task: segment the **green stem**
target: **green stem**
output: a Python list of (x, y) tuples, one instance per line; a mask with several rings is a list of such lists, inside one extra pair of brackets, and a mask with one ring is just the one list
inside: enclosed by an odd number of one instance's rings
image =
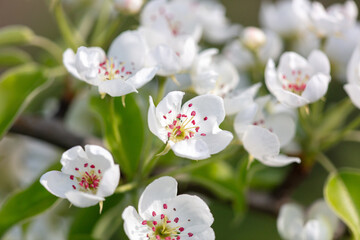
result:
[(111, 8), (108, 1), (102, 1), (100, 12), (97, 18), (97, 22), (96, 22), (94, 30), (92, 34), (90, 42), (93, 43), (94, 41), (94, 39), (96, 39), (104, 29), (107, 29), (107, 25), (108, 25), (111, 14), (111, 12), (110, 14)]
[(330, 173), (336, 173), (337, 171), (337, 169), (330, 160), (327, 156), (322, 153), (320, 153), (316, 156), (316, 160)]
[(115, 111), (115, 105), (114, 103), (115, 101), (113, 97), (110, 97), (110, 113), (112, 121), (112, 130), (113, 130), (116, 143), (116, 147), (118, 147), (118, 151), (121, 157), (120, 162), (121, 160), (121, 166), (124, 170), (128, 177), (132, 176), (131, 170), (128, 159), (125, 153), (124, 147), (123, 147), (121, 135), (119, 131), (118, 126), (119, 126), (117, 117)]
[(55, 78), (63, 76), (67, 74), (68, 73), (65, 68), (64, 66), (60, 65), (61, 66), (46, 69), (45, 71), (45, 75), (49, 78)]
[(120, 185), (120, 186), (116, 188), (115, 193), (124, 193), (130, 191), (134, 189), (138, 186), (138, 183), (136, 182), (132, 182), (122, 185)]
[(114, 33), (116, 33), (117, 34), (121, 28), (124, 22), (124, 19), (122, 15), (118, 15), (120, 16), (116, 19), (110, 22), (108, 27), (104, 28), (102, 32), (95, 36), (94, 34), (92, 41), (91, 40), (91, 45), (98, 46), (102, 46), (105, 48), (107, 48), (110, 43), (114, 38)]
[(62, 63), (62, 57), (63, 51), (61, 47), (60, 47), (55, 43), (47, 38), (40, 36), (34, 36), (30, 44), (32, 45), (43, 49), (49, 53), (60, 63)]
[(62, 7), (60, 3), (57, 3), (55, 7), (54, 8), (54, 12), (57, 23), (60, 29), (60, 31), (66, 43), (74, 50), (75, 50), (80, 46), (85, 45), (85, 44), (78, 32), (73, 30), (68, 21), (66, 17)]
[[(151, 172), (156, 165), (159, 159), (163, 154), (160, 154), (164, 151), (163, 149), (164, 147), (162, 146), (160, 150), (155, 152), (150, 159), (145, 160), (144, 167), (141, 174), (142, 178), (146, 178)], [(167, 144), (165, 148), (168, 146)]]
[(156, 104), (157, 104), (161, 101), (164, 96), (165, 90), (167, 79), (166, 77), (162, 77), (158, 76), (158, 92), (156, 100)]

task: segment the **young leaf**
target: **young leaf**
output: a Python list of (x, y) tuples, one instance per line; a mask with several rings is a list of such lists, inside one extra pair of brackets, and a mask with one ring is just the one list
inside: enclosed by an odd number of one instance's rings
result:
[(13, 122), (18, 114), (22, 111), (27, 102), (30, 101), (36, 92), (36, 89), (43, 84), (46, 80), (41, 69), (37, 66), (33, 64), (28, 64), (30, 65), (25, 65), (15, 68), (9, 70), (2, 75), (0, 79), (0, 138), (6, 132)]
[(351, 230), (356, 240), (360, 240), (360, 190), (359, 186), (360, 178), (360, 170), (350, 169), (342, 170), (337, 173), (331, 174), (328, 179), (324, 189), (324, 193), (326, 201), (336, 213), (347, 225)]

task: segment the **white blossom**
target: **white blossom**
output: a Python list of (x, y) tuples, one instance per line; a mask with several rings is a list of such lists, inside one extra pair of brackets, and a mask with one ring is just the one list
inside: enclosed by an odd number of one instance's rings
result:
[(270, 92), (276, 97), (278, 101), (290, 107), (298, 107), (303, 106), (318, 100), (326, 94), (331, 77), (330, 76), (330, 64), (326, 55), (322, 52), (318, 50), (314, 50), (309, 56), (308, 59), (306, 59), (294, 52), (286, 52), (281, 56), (278, 68), (276, 70), (274, 60), (269, 60), (265, 72), (265, 79), (266, 85)]
[(176, 155), (182, 157), (197, 160), (208, 158), (213, 154), (220, 152), (229, 144), (233, 137), (231, 133), (220, 129), (219, 124), (224, 120), (225, 116), (224, 104), (222, 98), (214, 95), (201, 95), (189, 100), (181, 108), (181, 104), (184, 92), (174, 91), (166, 95), (156, 108), (150, 95), (150, 107), (148, 113), (148, 124), (151, 131), (154, 134), (167, 144), (167, 149), (171, 148)]
[(347, 84), (345, 84), (344, 88), (353, 103), (356, 107), (360, 109), (360, 43), (359, 43), (352, 56), (349, 62), (347, 69)]
[[(270, 30), (264, 30), (263, 33), (265, 35), (265, 41), (263, 44), (257, 44), (257, 48), (255, 50), (256, 55), (254, 55), (254, 50), (250, 48), (244, 43), (244, 39), (241, 37), (226, 44), (223, 51), (223, 55), (231, 61), (240, 71), (244, 71), (249, 69), (255, 65), (260, 63), (265, 65), (269, 58), (277, 59), (281, 53), (283, 46), (282, 41), (278, 35)], [(260, 37), (262, 38), (261, 42), (264, 42), (264, 37)], [(263, 34), (255, 34), (258, 36)]]
[(63, 59), (64, 65), (73, 76), (90, 84), (98, 87), (99, 91), (102, 95), (108, 94), (111, 96), (122, 96), (132, 92), (137, 92), (137, 88), (141, 87), (152, 79), (156, 73), (157, 67), (146, 67), (144, 59), (148, 51), (147, 45), (141, 35), (136, 31), (126, 31), (116, 38), (111, 45), (107, 56), (101, 48), (97, 47), (80, 47), (76, 54), (69, 48), (64, 52)]
[(144, 2), (144, 0), (115, 0), (114, 2), (115, 8), (117, 8), (122, 14), (122, 12), (130, 14), (135, 14), (139, 12)]
[(281, 207), (277, 221), (277, 227), (280, 234), (283, 239), (290, 240), (329, 240), (333, 239), (334, 234), (339, 224), (339, 220), (336, 216), (327, 205), (324, 200), (318, 200), (313, 204), (305, 214), (302, 207), (294, 203), (289, 203), (285, 204)]
[(252, 104), (250, 104), (236, 115), (234, 123), (234, 128), (246, 151), (252, 156), (264, 164), (269, 166), (280, 167), (295, 162), (299, 163), (300, 159), (296, 157), (289, 157), (280, 153), (280, 148), (289, 143), (293, 138), (295, 134), (296, 125), (292, 115), (285, 111), (275, 112), (266, 111), (266, 108), (270, 100), (269, 95), (258, 99)]
[(101, 147), (93, 145), (86, 145), (84, 150), (81, 146), (74, 147), (64, 152), (60, 161), (62, 165), (61, 171), (51, 171), (46, 173), (40, 178), (40, 182), (49, 192), (58, 197), (62, 198), (66, 198), (74, 205), (78, 207), (89, 207), (105, 200), (104, 198), (113, 194), (119, 182), (120, 174), (119, 165), (114, 164), (113, 157), (108, 151)]
[(177, 183), (175, 179), (171, 177), (161, 177), (151, 183), (146, 187), (139, 200), (138, 214), (133, 206), (129, 206), (123, 211), (122, 216), (124, 220), (124, 228), (126, 233), (130, 240), (143, 240), (147, 239), (151, 240), (198, 239), (203, 239), (210, 240), (215, 239), (215, 235), (211, 226), (214, 219), (207, 205), (203, 200), (196, 196), (184, 194), (177, 196)]

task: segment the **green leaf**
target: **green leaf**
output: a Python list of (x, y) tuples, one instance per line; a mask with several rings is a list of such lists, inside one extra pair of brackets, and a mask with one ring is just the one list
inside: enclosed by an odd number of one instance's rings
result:
[(9, 26), (1, 28), (0, 31), (0, 48), (1, 46), (12, 45), (18, 45), (30, 43), (34, 35), (33, 31), (29, 28), (25, 26), (19, 25), (12, 25), (14, 26)]
[(31, 99), (37, 92), (37, 88), (41, 86), (46, 80), (41, 70), (38, 66), (31, 64), (25, 65), (9, 70), (2, 75), (0, 79), (0, 138), (6, 132), (13, 122), (18, 114), (22, 111), (24, 107)]
[(10, 196), (2, 205), (0, 209), (0, 237), (11, 227), (17, 223), (21, 221), (34, 216), (44, 211), (54, 204), (58, 198), (51, 194), (40, 184), (39, 180), (36, 180), (31, 186), (26, 189), (16, 193)]
[(8, 48), (4, 49), (1, 49), (0, 54), (0, 67), (10, 67), (23, 64), (28, 62), (32, 61), (32, 60), (29, 54), (22, 50), (15, 48)]
[(103, 125), (104, 137), (109, 148), (113, 154), (116, 161), (117, 161), (129, 180), (131, 180), (136, 173), (138, 165), (142, 152), (142, 148), (144, 140), (144, 128), (145, 128), (141, 112), (132, 94), (128, 94), (126, 97), (126, 107), (122, 106), (122, 101), (120, 97), (113, 98), (109, 97), (101, 100), (99, 96), (95, 96), (90, 100), (92, 108), (100, 115)]
[(346, 169), (330, 175), (325, 186), (324, 191), (325, 198), (327, 202), (331, 207), (337, 214), (346, 224), (351, 230), (356, 240), (360, 240), (360, 190), (359, 186), (360, 178), (360, 170), (356, 169)]

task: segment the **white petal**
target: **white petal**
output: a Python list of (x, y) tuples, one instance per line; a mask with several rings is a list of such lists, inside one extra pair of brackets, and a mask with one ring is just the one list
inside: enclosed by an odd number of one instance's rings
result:
[(338, 218), (323, 199), (321, 199), (313, 203), (309, 209), (307, 214), (309, 219), (324, 219), (328, 224), (330, 229), (331, 229), (335, 232), (338, 227), (340, 222)]
[(155, 201), (166, 201), (173, 198), (177, 195), (177, 182), (174, 178), (166, 176), (162, 177), (155, 180), (146, 187), (139, 200), (139, 205), (138, 207), (140, 216), (144, 217), (144, 215), (143, 215), (147, 210), (153, 203)]
[(279, 232), (283, 239), (295, 239), (294, 237), (297, 235), (301, 233), (303, 227), (304, 221), (304, 216), (302, 208), (296, 204), (295, 204), (289, 203), (291, 204), (286, 204), (281, 207), (278, 217), (277, 222), (277, 228)]
[[(164, 121), (162, 116), (168, 114), (170, 110), (171, 110), (173, 114), (181, 113), (180, 112), (180, 111), (182, 99), (185, 93), (183, 92), (178, 91), (174, 91), (169, 93), (160, 101), (156, 108), (156, 115), (159, 120), (160, 118), (160, 122)], [(168, 124), (164, 124), (164, 126), (166, 125)]]
[(308, 63), (306, 59), (298, 54), (294, 52), (285, 52), (285, 53), (281, 55), (278, 67), (278, 72), (282, 73), (288, 76), (292, 76), (291, 75), (292, 70), (297, 69), (304, 69), (308, 68)]
[(357, 84), (359, 84), (360, 80), (360, 69), (359, 71), (360, 65), (360, 43), (359, 43), (353, 53), (347, 67), (347, 79), (348, 83)]
[(73, 190), (65, 193), (66, 198), (74, 205), (78, 207), (87, 207), (95, 205), (101, 201), (102, 201), (106, 200), (102, 197), (97, 196), (92, 194), (87, 193)]
[(122, 212), (122, 217), (124, 221), (124, 229), (126, 234), (130, 240), (142, 240), (146, 239), (146, 234), (147, 234), (149, 230), (147, 225), (143, 225), (141, 224), (143, 220), (138, 214), (133, 206), (129, 206)]
[(146, 55), (148, 50), (146, 44), (145, 40), (138, 31), (130, 31), (130, 30), (122, 33), (113, 41), (110, 47), (108, 52), (108, 56), (116, 59), (119, 61), (124, 62), (128, 64), (133, 63), (136, 69), (142, 68), (144, 64), (144, 55)]
[(277, 114), (273, 114), (269, 116), (266, 120), (266, 124), (267, 128), (272, 130), (272, 132), (276, 134), (279, 139), (280, 143), (280, 147), (281, 147), (287, 144), (292, 140), (295, 135), (296, 125), (293, 119), (289, 114), (285, 113), (281, 113)]
[(168, 76), (173, 75), (179, 73), (182, 68), (181, 66), (180, 59), (176, 54), (174, 50), (168, 46), (166, 45), (160, 45), (155, 48), (155, 49), (151, 50), (149, 57), (150, 57), (149, 63), (152, 65), (157, 66), (159, 67), (158, 74), (159, 75), (164, 76)]
[[(204, 117), (208, 117), (213, 116), (215, 117), (217, 123), (220, 124), (224, 119), (225, 118), (225, 114), (224, 103), (222, 98), (214, 95), (202, 95), (191, 99), (184, 104), (182, 110), (183, 114), (189, 110), (197, 112), (196, 113), (196, 117), (203, 119)], [(188, 108), (189, 104), (193, 104), (191, 108)]]
[(206, 142), (201, 139), (187, 139), (189, 140), (185, 140), (175, 143), (174, 143), (170, 141), (169, 142), (174, 153), (176, 155), (180, 157), (188, 158), (194, 160), (200, 160), (205, 159), (210, 157), (210, 150)]
[(330, 74), (330, 63), (328, 58), (322, 51), (318, 50), (313, 50), (310, 54), (308, 58), (309, 64), (314, 68), (315, 72), (319, 72), (328, 75)]
[(332, 236), (333, 234), (326, 224), (325, 222), (317, 220), (311, 220), (307, 222), (304, 228), (303, 233), (305, 237), (305, 240), (329, 240), (333, 239)]
[(108, 169), (115, 164), (112, 156), (110, 152), (104, 148), (96, 145), (85, 145), (85, 152), (87, 156), (87, 157), (91, 163), (95, 164), (95, 166), (100, 168), (104, 170)]
[(71, 175), (77, 175), (77, 170), (76, 172), (75, 168), (79, 168), (80, 170), (83, 165), (82, 161), (83, 162), (87, 161), (88, 160), (87, 156), (85, 152), (81, 146), (76, 146), (68, 150), (63, 153), (60, 161), (63, 167), (62, 167), (61, 171), (67, 174)]
[(251, 155), (255, 158), (261, 161), (267, 156), (278, 156), (280, 149), (280, 143), (278, 137), (273, 133), (272, 133), (267, 129), (257, 126), (249, 126), (247, 130), (244, 132), (242, 140), (245, 148), (249, 153)]
[(248, 88), (247, 88), (234, 96), (230, 97), (225, 96), (224, 100), (224, 104), (226, 115), (231, 115), (239, 112), (250, 104), (252, 104), (254, 100), (254, 98), (258, 91), (261, 86), (261, 83), (257, 83)]
[(66, 198), (65, 193), (69, 191), (73, 190), (72, 186), (75, 182), (70, 179), (70, 175), (57, 171), (50, 171), (41, 176), (40, 181), (40, 182), (49, 192), (58, 197), (62, 198)]
[(274, 91), (276, 91), (281, 88), (281, 86), (278, 80), (274, 61), (271, 59), (269, 59), (266, 66), (265, 71), (265, 81), (266, 85), (270, 92), (274, 94), (277, 97), (274, 93)]
[(154, 105), (153, 100), (151, 96), (149, 96), (149, 102), (150, 104), (148, 112), (148, 125), (151, 132), (158, 137), (165, 143), (167, 142), (167, 138), (168, 139), (166, 134), (167, 134), (163, 127), (158, 120), (157, 116), (156, 115), (156, 110)]
[(330, 75), (326, 75), (321, 73), (319, 73), (315, 75), (311, 77), (311, 78), (306, 85), (306, 87), (304, 91), (301, 96), (306, 99), (310, 102), (314, 102), (318, 100), (326, 94), (330, 80)]
[(247, 106), (241, 111), (236, 115), (234, 122), (234, 127), (235, 131), (238, 135), (240, 139), (242, 138), (243, 134), (246, 130), (249, 125), (252, 125), (255, 119), (255, 117), (258, 111), (259, 107), (257, 103), (253, 102), (253, 103)]
[(114, 79), (112, 80), (108, 80), (100, 83), (99, 88), (99, 92), (108, 94), (113, 97), (123, 96), (132, 92), (137, 92), (136, 88), (130, 83), (121, 79)]
[(120, 172), (119, 165), (114, 165), (110, 168), (103, 172), (103, 176), (100, 182), (97, 193), (96, 195), (99, 196), (104, 197), (109, 196), (113, 194), (115, 190), (118, 185), (120, 178)]
[(356, 107), (360, 109), (360, 85), (349, 83), (344, 86), (344, 88), (346, 92), (350, 98), (352, 102)]
[(128, 79), (127, 80), (133, 87), (137, 89), (140, 88), (147, 83), (153, 79), (155, 75), (158, 70), (159, 69), (155, 67), (151, 67), (149, 68), (145, 68), (141, 69)]
[(261, 160), (260, 161), (265, 165), (273, 167), (280, 167), (285, 166), (294, 162), (299, 163), (301, 162), (300, 158), (296, 157), (289, 157), (285, 155), (281, 154), (274, 156), (268, 155), (270, 156), (266, 156)]
[(73, 50), (69, 48), (63, 53), (63, 63), (67, 70), (75, 77), (79, 79), (81, 78), (81, 77), (78, 72), (75, 66), (75, 54)]
[(180, 218), (179, 219), (178, 225), (185, 228), (185, 233), (190, 230), (195, 236), (197, 232), (201, 232), (211, 226), (214, 220), (209, 208), (205, 202), (201, 198), (191, 195), (183, 194), (176, 197), (167, 203), (170, 209), (176, 209), (176, 211), (172, 211), (171, 216)]
[(222, 130), (219, 127), (216, 134), (206, 134), (206, 136), (201, 137), (201, 140), (205, 142), (207, 144), (209, 151), (210, 154), (215, 154), (225, 149), (230, 143), (233, 138), (233, 134), (231, 132)]

